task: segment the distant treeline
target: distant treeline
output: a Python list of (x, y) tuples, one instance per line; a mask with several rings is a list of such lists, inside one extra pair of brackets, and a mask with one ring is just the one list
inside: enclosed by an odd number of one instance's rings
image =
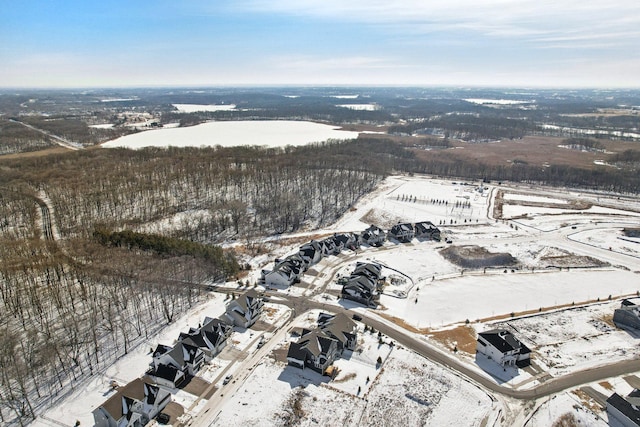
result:
[(448, 137), (471, 142), (478, 142), (486, 140), (493, 140), (506, 138), (509, 139), (521, 138), (537, 128), (535, 124), (527, 120), (514, 119), (497, 117), (479, 117), (475, 115), (467, 114), (452, 114), (450, 115), (436, 116), (427, 120), (417, 121), (406, 124), (390, 126), (388, 132), (392, 134), (397, 134), (401, 135), (412, 134), (424, 129), (439, 129)]

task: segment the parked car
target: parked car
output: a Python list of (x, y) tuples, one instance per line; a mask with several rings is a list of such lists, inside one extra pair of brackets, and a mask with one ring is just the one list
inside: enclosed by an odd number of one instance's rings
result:
[(353, 320), (360, 321), (362, 320), (362, 316), (361, 316), (357, 314), (353, 314), (352, 317)]
[(233, 377), (233, 375), (229, 374), (231, 375), (227, 375), (223, 381), (223, 385), (224, 385), (228, 384), (232, 379)]
[(158, 414), (157, 419), (158, 423), (163, 424), (168, 424), (170, 419), (169, 415), (165, 413), (161, 412), (162, 413)]

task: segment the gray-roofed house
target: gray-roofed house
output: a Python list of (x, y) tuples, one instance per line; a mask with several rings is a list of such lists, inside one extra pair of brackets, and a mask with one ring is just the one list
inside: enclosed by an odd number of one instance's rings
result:
[(422, 221), (424, 222), (419, 222), (414, 225), (415, 231), (415, 236), (419, 238), (432, 240), (437, 241), (441, 241), (441, 233), (439, 229), (432, 222), (428, 221)]
[(225, 322), (219, 319), (206, 317), (201, 327), (195, 328), (190, 328), (189, 332), (180, 334), (179, 341), (189, 345), (198, 347), (204, 353), (205, 361), (210, 361), (226, 346), (227, 340), (233, 331), (232, 326)]
[(164, 365), (171, 366), (189, 375), (194, 375), (202, 366), (205, 360), (205, 356), (202, 350), (194, 345), (178, 341), (172, 348), (164, 345), (159, 345), (152, 355), (152, 361), (150, 365), (152, 369), (156, 369), (160, 365)]
[(636, 388), (630, 395), (625, 398), (614, 392), (606, 401), (606, 409), (609, 420), (609, 424), (612, 425), (611, 420), (612, 416), (621, 425), (627, 427), (636, 427), (640, 426), (640, 392)]
[(338, 254), (343, 250), (349, 249), (354, 251), (358, 246), (358, 240), (357, 236), (352, 233), (341, 233), (339, 234), (334, 234), (333, 238), (336, 248), (334, 253)]
[(374, 225), (371, 225), (359, 235), (359, 242), (362, 244), (366, 244), (370, 246), (382, 246), (386, 239), (386, 233), (380, 228)]
[(625, 329), (640, 330), (640, 306), (633, 302), (626, 299), (624, 299), (621, 304), (620, 308), (614, 310), (613, 320), (616, 326)]
[(277, 260), (272, 270), (262, 270), (262, 281), (266, 287), (272, 286), (289, 287), (304, 273), (306, 266), (305, 261), (301, 258), (299, 254), (294, 254), (282, 260)]
[(141, 427), (145, 425), (154, 417), (163, 410), (171, 400), (171, 393), (161, 387), (144, 381), (139, 378), (118, 389), (115, 394), (95, 409), (92, 412), (96, 427)]
[(346, 349), (349, 350), (355, 350), (357, 343), (357, 327), (356, 323), (343, 313), (339, 313), (335, 315), (324, 313), (320, 313), (318, 317), (318, 327), (329, 336), (337, 340), (340, 354)]
[(328, 335), (320, 329), (316, 329), (309, 331), (305, 331), (298, 341), (290, 343), (289, 349), (287, 355), (288, 364), (303, 369), (307, 367), (319, 373), (324, 374), (326, 370), (336, 359), (340, 354), (338, 341)]
[(413, 225), (409, 223), (400, 223), (393, 226), (389, 232), (388, 235), (394, 238), (398, 241), (404, 243), (410, 242), (414, 237), (415, 234)]
[(323, 255), (322, 245), (317, 241), (313, 240), (305, 244), (300, 247), (298, 254), (304, 262), (306, 270), (311, 266), (314, 265), (322, 259)]
[(264, 303), (263, 300), (254, 289), (251, 289), (228, 303), (226, 309), (226, 316), (230, 322), (239, 327), (248, 328), (254, 324), (261, 315)]
[(358, 275), (356, 276), (350, 276), (346, 281), (342, 288), (341, 295), (342, 298), (354, 301), (369, 307), (376, 307), (379, 299), (379, 294), (377, 291), (377, 285), (376, 281), (364, 275)]
[(513, 366), (524, 367), (530, 365), (530, 349), (516, 338), (511, 332), (503, 329), (495, 329), (479, 333), (477, 341), (477, 353), (483, 354), (502, 366)]

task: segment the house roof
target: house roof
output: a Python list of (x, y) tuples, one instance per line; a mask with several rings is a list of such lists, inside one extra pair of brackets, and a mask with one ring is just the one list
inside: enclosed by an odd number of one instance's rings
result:
[(382, 266), (376, 263), (369, 263), (357, 262), (356, 267), (351, 274), (351, 276), (361, 275), (365, 275), (372, 279), (379, 279), (381, 276)]
[(335, 339), (328, 336), (322, 330), (318, 329), (314, 329), (301, 337), (298, 342), (301, 346), (312, 354), (316, 357), (324, 353), (327, 353), (332, 343), (337, 341)]
[(306, 358), (307, 353), (304, 347), (300, 344), (295, 342), (291, 342), (288, 349), (287, 358), (291, 358), (304, 361)]
[(157, 367), (150, 375), (160, 378), (168, 380), (174, 382), (180, 377), (184, 375), (182, 371), (172, 366), (164, 364), (159, 364)]
[(607, 400), (607, 404), (615, 408), (619, 411), (626, 417), (634, 422), (635, 424), (640, 426), (640, 409), (636, 406), (633, 405), (621, 396), (614, 392)]
[(495, 329), (479, 333), (480, 336), (502, 353), (506, 353), (517, 349), (522, 354), (530, 353), (530, 350), (522, 343), (509, 331), (502, 329)]
[(162, 344), (158, 344), (158, 345), (152, 354), (152, 357), (155, 358), (168, 352), (172, 350), (172, 347), (167, 345)]
[(117, 392), (102, 404), (101, 406), (111, 417), (117, 421), (124, 415), (123, 401), (123, 397), (126, 397), (140, 401), (144, 400), (145, 394), (144, 387), (145, 383), (141, 378), (137, 378), (126, 385), (118, 388)]
[(396, 234), (401, 233), (405, 233), (409, 232), (413, 233), (413, 226), (409, 223), (402, 223), (394, 225), (391, 229), (391, 233)]

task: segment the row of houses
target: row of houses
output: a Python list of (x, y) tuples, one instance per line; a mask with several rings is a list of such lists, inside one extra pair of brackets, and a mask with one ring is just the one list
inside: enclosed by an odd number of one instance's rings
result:
[(324, 375), (335, 360), (339, 358), (345, 350), (355, 350), (357, 343), (357, 325), (343, 313), (336, 314), (320, 313), (317, 322), (317, 329), (303, 329), (300, 337), (297, 342), (290, 343), (287, 355), (287, 360), (289, 365), (302, 369), (308, 368)]
[(287, 287), (293, 285), (309, 268), (317, 263), (324, 257), (332, 255), (336, 255), (346, 249), (355, 250), (358, 246), (358, 241), (357, 236), (352, 233), (340, 233), (319, 241), (313, 240), (301, 246), (296, 254), (290, 255), (283, 259), (277, 259), (272, 270), (262, 270), (259, 283), (268, 286)]
[(401, 242), (408, 242), (415, 236), (440, 241), (440, 230), (429, 221), (412, 224), (397, 224), (387, 233), (378, 226), (372, 225), (360, 233), (340, 233), (321, 240), (313, 240), (301, 246), (297, 253), (275, 261), (274, 267), (270, 270), (262, 270), (259, 283), (265, 286), (288, 287), (296, 283), (307, 270), (325, 257), (339, 254), (345, 249), (355, 250), (362, 245), (367, 245), (377, 247), (383, 245), (388, 236), (392, 237)]
[(260, 316), (264, 302), (253, 288), (229, 302), (224, 313), (218, 318), (207, 317), (197, 328), (192, 327), (186, 332), (180, 333), (174, 346), (159, 344), (152, 353), (152, 360), (145, 375), (118, 389), (116, 393), (93, 411), (94, 420), (97, 427), (134, 427), (143, 426), (162, 411), (171, 401), (172, 392), (179, 388), (222, 351), (233, 331), (233, 326), (247, 328), (253, 325)]
[(369, 307), (377, 307), (384, 282), (382, 275), (382, 266), (377, 263), (372, 263), (358, 262), (349, 277), (340, 279), (339, 283), (342, 283), (341, 298), (354, 301)]

